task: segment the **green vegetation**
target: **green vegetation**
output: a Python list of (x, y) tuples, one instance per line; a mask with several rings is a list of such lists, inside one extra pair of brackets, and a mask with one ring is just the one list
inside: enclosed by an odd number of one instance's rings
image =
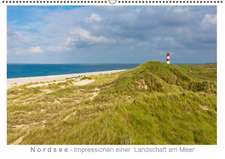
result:
[[(11, 144), (216, 144), (216, 118), (217, 114), (216, 103), (216, 64), (200, 65), (169, 65), (158, 62), (148, 62), (144, 64), (124, 72), (109, 74), (87, 76), (89, 77), (70, 78), (58, 83), (54, 82), (42, 85), (28, 84), (10, 88), (8, 91), (8, 143)], [(80, 86), (76, 85), (76, 80), (94, 80), (94, 82)]]

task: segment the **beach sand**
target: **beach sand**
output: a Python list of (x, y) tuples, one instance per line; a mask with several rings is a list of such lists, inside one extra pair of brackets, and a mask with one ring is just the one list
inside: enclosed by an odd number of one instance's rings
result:
[[(73, 78), (81, 76), (97, 75), (102, 74), (108, 74), (120, 72), (125, 71), (125, 69), (121, 70), (114, 70), (106, 71), (94, 72), (78, 73), (71, 74), (57, 75), (42, 76), (32, 77), (15, 78), (13, 78), (7, 79), (7, 83), (9, 89), (10, 88), (13, 86), (16, 86), (30, 83), (47, 82), (64, 80), (68, 78)], [(91, 81), (87, 81), (88, 83)], [(84, 84), (83, 82), (81, 85)]]

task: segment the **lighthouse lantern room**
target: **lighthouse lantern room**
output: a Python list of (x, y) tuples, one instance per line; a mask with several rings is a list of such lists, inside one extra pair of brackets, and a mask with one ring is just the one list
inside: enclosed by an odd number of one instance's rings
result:
[(166, 63), (169, 64), (170, 64), (170, 53), (168, 51), (166, 54)]

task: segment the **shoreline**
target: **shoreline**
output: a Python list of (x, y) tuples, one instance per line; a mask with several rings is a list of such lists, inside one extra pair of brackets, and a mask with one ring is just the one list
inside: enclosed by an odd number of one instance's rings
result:
[(101, 71), (94, 72), (76, 73), (71, 74), (53, 75), (43, 76), (27, 77), (9, 78), (7, 80), (7, 87), (9, 88), (13, 86), (16, 86), (25, 84), (30, 83), (45, 82), (49, 82), (57, 80), (63, 80), (67, 78), (71, 78), (75, 77), (84, 76), (94, 75), (107, 74), (115, 73), (125, 71), (128, 69), (121, 69), (119, 70)]

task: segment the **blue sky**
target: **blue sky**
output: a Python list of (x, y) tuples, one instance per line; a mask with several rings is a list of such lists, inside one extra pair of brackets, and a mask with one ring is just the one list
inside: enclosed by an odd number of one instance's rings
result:
[(24, 7), (8, 6), (8, 26), (8, 63), (142, 63), (149, 60), (155, 60), (164, 61), (165, 57), (165, 52), (168, 51), (172, 53), (172, 63), (212, 63), (216, 62), (217, 42), (216, 32), (217, 24), (217, 12), (216, 7), (212, 6), (171, 7), (171, 6), (146, 7), (142, 6), (116, 7), (72, 7), (66, 6), (56, 7), (52, 6), (34, 7), (28, 6)]

